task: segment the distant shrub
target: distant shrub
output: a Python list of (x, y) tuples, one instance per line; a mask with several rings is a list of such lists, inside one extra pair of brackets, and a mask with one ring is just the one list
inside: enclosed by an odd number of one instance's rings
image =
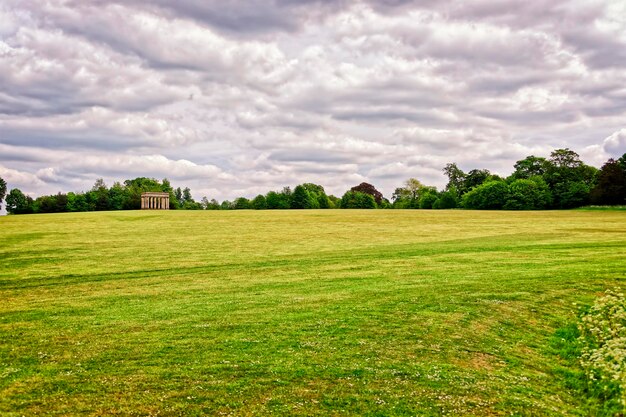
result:
[(581, 363), (587, 378), (590, 393), (607, 403), (607, 408), (616, 409), (622, 414), (626, 412), (626, 300), (623, 294), (616, 291), (607, 290), (603, 297), (599, 298), (590, 309), (583, 314), (578, 327), (580, 332), (579, 340), (582, 346)]

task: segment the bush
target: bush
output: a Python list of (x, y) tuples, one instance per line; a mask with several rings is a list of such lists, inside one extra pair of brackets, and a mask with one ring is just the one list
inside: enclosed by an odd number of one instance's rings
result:
[(422, 209), (432, 209), (434, 204), (438, 199), (437, 195), (435, 193), (429, 192), (422, 195), (419, 200), (419, 208)]
[(579, 340), (582, 346), (581, 363), (586, 375), (590, 392), (606, 402), (607, 408), (616, 409), (618, 413), (626, 413), (626, 300), (622, 293), (608, 290), (603, 297), (599, 298), (589, 310), (583, 314), (579, 325), (580, 335)]
[(341, 200), (341, 209), (373, 209), (377, 208), (376, 201), (372, 195), (357, 191), (350, 190), (346, 192), (343, 196)]
[(508, 186), (504, 181), (488, 181), (474, 188), (465, 194), (462, 199), (462, 207), (468, 209), (490, 210), (497, 209), (502, 209), (508, 198), (509, 191)]
[(438, 199), (434, 202), (432, 208), (435, 209), (452, 209), (457, 207), (458, 205), (455, 191), (446, 191), (440, 195)]

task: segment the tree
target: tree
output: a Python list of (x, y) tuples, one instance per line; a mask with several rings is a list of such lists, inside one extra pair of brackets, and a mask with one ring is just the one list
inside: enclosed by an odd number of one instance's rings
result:
[[(382, 204), (383, 194), (380, 192), (371, 184), (363, 182), (363, 183), (351, 188), (351, 191), (355, 191), (371, 195), (374, 199), (377, 204)], [(342, 206), (343, 208), (343, 203)]]
[(273, 191), (269, 191), (266, 196), (266, 205), (267, 209), (290, 209), (290, 199), (289, 195), (288, 195), (283, 192), (279, 193)]
[(579, 155), (575, 152), (568, 148), (563, 149), (557, 149), (552, 152), (549, 160), (551, 164), (559, 168), (577, 168), (583, 165), (583, 163), (580, 159)]
[(469, 209), (491, 210), (498, 209), (502, 209), (508, 197), (508, 187), (506, 183), (502, 181), (489, 181), (478, 186), (467, 192), (462, 199), (462, 207)]
[(418, 180), (414, 178), (410, 178), (404, 183), (404, 186), (396, 189), (391, 197), (394, 201), (393, 207), (397, 208), (419, 208), (420, 204), (419, 201), (424, 194), (429, 193), (436, 193), (436, 189), (433, 187), (428, 187), (424, 185)]
[(180, 187), (177, 187), (174, 192), (175, 201), (178, 203), (178, 206), (182, 206), (184, 204), (183, 193)]
[(341, 209), (375, 209), (377, 206), (376, 202), (374, 198), (371, 194), (352, 190), (348, 190), (343, 196), (341, 200)]
[(118, 182), (114, 182), (113, 186), (108, 190), (108, 206), (109, 210), (122, 210), (125, 204), (125, 201), (127, 197), (125, 188)]
[(243, 197), (238, 197), (240, 198), (235, 199), (232, 208), (236, 210), (246, 209), (250, 209), (251, 207), (250, 202), (247, 198)]
[(302, 185), (295, 186), (291, 200), (291, 209), (308, 209), (319, 208), (319, 205), (315, 197), (311, 195), (307, 189)]
[(578, 207), (587, 204), (590, 198), (589, 194), (591, 189), (595, 184), (595, 178), (598, 170), (583, 163), (576, 152), (567, 148), (554, 150), (550, 156), (544, 177), (551, 191), (553, 198), (553, 206), (561, 209)]
[(473, 169), (466, 174), (463, 183), (462, 189), (466, 192), (484, 183), (491, 175), (490, 171), (486, 169)]
[(626, 173), (619, 162), (611, 158), (603, 165), (598, 174), (597, 185), (591, 190), (591, 200), (593, 204), (606, 205), (620, 205), (626, 203)]
[(422, 209), (432, 209), (434, 204), (438, 199), (437, 193), (435, 192), (426, 192), (420, 197), (419, 202), (419, 208)]
[(514, 179), (528, 179), (534, 176), (543, 176), (546, 172), (548, 168), (549, 163), (547, 159), (542, 157), (536, 157), (533, 155), (531, 155), (522, 160), (517, 161), (514, 166), (514, 172), (510, 175)]
[(7, 185), (6, 181), (2, 178), (0, 176), (0, 210), (2, 207), (2, 203), (6, 195), (7, 191)]
[(455, 190), (449, 190), (451, 191), (446, 191), (440, 194), (437, 200), (433, 204), (432, 209), (452, 209), (458, 207), (458, 202), (457, 195)]
[(263, 195), (259, 194), (251, 201), (251, 205), (253, 209), (258, 210), (263, 210), (267, 209), (267, 206), (266, 199)]
[(95, 197), (95, 209), (98, 211), (105, 211), (109, 209), (109, 199), (107, 186), (102, 178), (98, 178), (95, 182), (91, 190)]
[(220, 203), (215, 199), (211, 199), (208, 203), (205, 208), (207, 210), (219, 210), (220, 208)]
[(13, 214), (24, 214), (33, 213), (33, 199), (30, 197), (23, 194), (21, 190), (15, 188), (10, 191), (6, 198), (6, 208), (8, 213)]
[(323, 186), (311, 183), (305, 183), (301, 185), (308, 191), (310, 196), (315, 200), (312, 208), (318, 208), (325, 209), (330, 208), (331, 203), (323, 187)]
[(451, 191), (455, 192), (457, 197), (460, 197), (464, 192), (464, 183), (466, 174), (454, 163), (448, 163), (443, 169), (444, 174), (448, 177), (448, 182), (445, 189), (447, 191)]
[(183, 204), (186, 203), (191, 203), (195, 202), (193, 198), (192, 197), (190, 189), (187, 187), (186, 186), (182, 193), (182, 198)]
[(530, 179), (518, 179), (512, 182), (509, 186), (509, 192), (503, 208), (509, 210), (525, 210), (546, 209), (551, 203), (551, 194), (547, 184), (541, 177), (533, 177)]

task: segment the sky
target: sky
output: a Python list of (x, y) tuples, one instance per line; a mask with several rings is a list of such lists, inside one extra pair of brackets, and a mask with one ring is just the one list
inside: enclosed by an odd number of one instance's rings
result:
[(364, 181), (374, 184), (387, 197), (409, 177), (441, 188), (447, 183), (441, 168), (454, 161), (463, 169), (486, 168), (501, 175), (509, 175), (515, 162), (529, 155), (548, 157), (552, 150), (566, 147), (578, 152), (585, 163), (599, 167), (608, 159), (626, 153), (626, 1), (396, 0), (347, 1), (341, 0), (152, 0), (1, 0), (0, 5), (0, 177), (31, 196), (90, 189), (98, 177), (108, 184), (137, 177), (168, 178), (175, 187), (190, 187), (194, 198), (235, 199), (312, 181), (325, 187), (327, 192), (340, 196), (349, 188)]

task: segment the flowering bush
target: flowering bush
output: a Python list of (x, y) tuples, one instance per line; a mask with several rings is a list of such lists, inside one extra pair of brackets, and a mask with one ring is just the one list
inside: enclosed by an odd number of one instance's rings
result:
[(587, 312), (583, 313), (579, 326), (580, 335), (579, 340), (582, 346), (581, 363), (588, 381), (590, 390), (606, 401), (619, 403), (619, 407), (622, 411), (626, 411), (626, 300), (623, 294), (617, 291), (607, 290), (604, 296), (598, 299)]

